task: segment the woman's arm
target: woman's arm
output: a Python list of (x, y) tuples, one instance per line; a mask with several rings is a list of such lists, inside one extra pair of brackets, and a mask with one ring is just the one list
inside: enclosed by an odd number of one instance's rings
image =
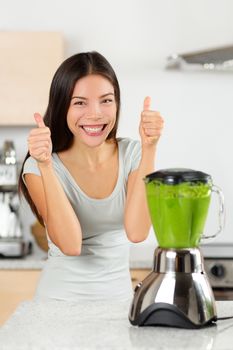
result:
[(154, 162), (156, 149), (153, 145), (148, 151), (142, 152), (142, 157), (140, 163), (139, 168), (131, 173), (128, 178), (126, 206), (125, 209), (124, 224), (127, 236), (128, 236), (129, 240), (135, 243), (143, 241), (147, 238), (151, 224), (146, 195), (145, 186), (143, 179), (145, 176), (154, 171)]
[(30, 155), (36, 159), (41, 176), (39, 176), (32, 174), (26, 174), (25, 179), (29, 193), (45, 223), (49, 237), (59, 248), (65, 255), (80, 255), (82, 242), (82, 234), (79, 221), (61, 185), (52, 166), (51, 157), (51, 146), (50, 131), (44, 124), (41, 116), (37, 115), (37, 123), (39, 128), (31, 130), (28, 140)]
[(141, 114), (141, 120), (139, 128), (141, 139), (142, 151), (142, 155), (139, 168), (131, 173), (128, 178), (126, 203), (124, 217), (124, 224), (127, 236), (131, 242), (140, 242), (145, 240), (148, 236), (151, 223), (147, 202), (145, 186), (143, 179), (145, 176), (154, 171), (154, 164), (157, 144), (163, 128), (163, 119), (158, 112), (150, 110), (150, 98), (146, 97), (144, 101), (143, 111)]

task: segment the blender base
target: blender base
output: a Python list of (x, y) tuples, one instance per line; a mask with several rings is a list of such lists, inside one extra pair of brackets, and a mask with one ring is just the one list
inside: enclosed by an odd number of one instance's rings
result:
[(215, 316), (211, 319), (201, 325), (194, 324), (182, 311), (180, 311), (178, 307), (174, 305), (166, 303), (155, 303), (146, 308), (140, 315), (137, 320), (132, 320), (130, 321), (132, 325), (145, 326), (163, 326), (180, 328), (191, 329), (198, 329), (203, 328), (208, 326), (212, 326), (216, 325), (217, 317)]
[(166, 326), (190, 329), (198, 329), (213, 324), (217, 319), (217, 313), (214, 296), (213, 292), (204, 269), (203, 258), (198, 248), (170, 249), (158, 248), (154, 252), (154, 267), (152, 272), (141, 282), (135, 287), (134, 294), (129, 313), (129, 320), (132, 325), (145, 326)]

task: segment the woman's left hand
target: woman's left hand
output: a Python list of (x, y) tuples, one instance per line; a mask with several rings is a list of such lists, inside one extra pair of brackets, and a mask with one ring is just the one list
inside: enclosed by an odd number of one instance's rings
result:
[(142, 145), (143, 146), (156, 145), (161, 135), (163, 127), (164, 121), (159, 112), (157, 111), (150, 110), (150, 104), (151, 100), (149, 96), (147, 96), (144, 100), (143, 110), (141, 114), (141, 119), (139, 127), (139, 132), (141, 137)]

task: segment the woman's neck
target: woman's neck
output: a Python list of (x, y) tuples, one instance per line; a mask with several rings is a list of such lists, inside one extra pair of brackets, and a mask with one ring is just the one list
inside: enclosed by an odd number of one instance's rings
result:
[(104, 163), (110, 159), (113, 156), (117, 150), (117, 142), (114, 140), (108, 140), (96, 147), (90, 147), (84, 144), (80, 143), (74, 143), (69, 149), (65, 151), (59, 152), (59, 156), (69, 162), (75, 163), (80, 166), (90, 168), (94, 168)]

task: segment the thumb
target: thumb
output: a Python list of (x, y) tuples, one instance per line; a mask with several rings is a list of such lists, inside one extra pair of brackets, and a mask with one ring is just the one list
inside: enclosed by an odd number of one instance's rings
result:
[(39, 128), (47, 126), (44, 124), (44, 122), (42, 117), (39, 113), (35, 113), (34, 116), (35, 122), (36, 120), (37, 125)]
[(148, 95), (147, 97), (145, 97), (143, 105), (143, 110), (149, 110), (150, 109), (151, 99)]

